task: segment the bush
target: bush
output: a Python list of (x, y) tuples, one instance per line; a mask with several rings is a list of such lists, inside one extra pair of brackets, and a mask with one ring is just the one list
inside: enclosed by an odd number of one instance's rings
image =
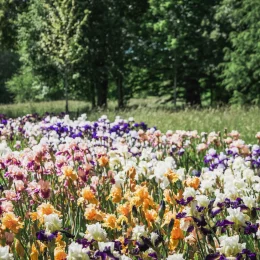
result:
[(15, 74), (7, 83), (7, 88), (14, 96), (15, 103), (16, 102), (41, 101), (46, 100), (49, 90), (48, 86), (43, 82), (38, 77), (34, 75), (31, 68), (27, 67), (22, 69), (19, 73)]

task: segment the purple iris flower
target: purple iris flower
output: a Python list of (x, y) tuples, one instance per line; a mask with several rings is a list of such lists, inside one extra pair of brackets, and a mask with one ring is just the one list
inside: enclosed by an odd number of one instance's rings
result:
[(244, 254), (251, 260), (256, 260), (257, 258), (256, 257), (256, 253), (254, 253), (247, 249), (243, 249), (242, 252), (242, 254)]
[(155, 253), (157, 252), (152, 252), (154, 253), (149, 253), (148, 256), (150, 256), (152, 259), (157, 260), (158, 258), (157, 254)]
[(185, 151), (182, 147), (178, 152), (179, 156), (182, 156), (184, 153)]
[(220, 260), (227, 260), (227, 258), (223, 255), (221, 255), (219, 259)]
[(1, 124), (6, 125), (7, 125), (8, 121), (4, 119), (2, 119)]
[[(142, 122), (139, 124), (140, 126), (143, 130), (147, 130), (147, 125), (143, 122)], [(156, 129), (156, 128), (155, 127), (155, 129)]]
[(219, 252), (211, 254), (210, 254), (206, 256), (205, 260), (215, 260), (219, 258), (220, 254)]
[(211, 214), (212, 219), (213, 218), (221, 212), (223, 210), (220, 208), (213, 211), (212, 209)]
[(114, 247), (115, 251), (121, 252), (122, 247), (122, 243), (119, 241), (113, 241), (114, 243)]
[(187, 200), (183, 199), (179, 200), (176, 200), (178, 204), (185, 206), (195, 198), (192, 197), (188, 197)]
[(201, 215), (201, 219), (199, 219), (195, 217), (193, 217), (193, 219), (195, 222), (199, 227), (203, 227), (207, 225), (207, 224), (204, 217), (202, 216)]
[(101, 252), (102, 251), (97, 251), (94, 256), (96, 260), (98, 257), (101, 257), (102, 260), (106, 260), (108, 256), (110, 258), (108, 259), (115, 260), (119, 260), (119, 258), (115, 257), (110, 251), (106, 251), (105, 253), (105, 251)]
[(184, 218), (187, 214), (186, 212), (181, 212), (177, 214), (176, 217), (178, 219)]
[(248, 234), (246, 235), (252, 234), (256, 234), (257, 230), (258, 232), (259, 224), (251, 224), (249, 221), (248, 223), (247, 221), (246, 226), (244, 229), (244, 234)]
[(193, 227), (192, 225), (188, 227), (187, 232), (189, 233), (193, 231), (194, 229), (194, 225)]
[(56, 238), (58, 233), (58, 231), (56, 231), (50, 234), (46, 234), (45, 230), (40, 230), (40, 231), (36, 233), (36, 236), (38, 240), (43, 241), (50, 241)]
[(230, 221), (229, 221), (225, 219), (226, 220), (219, 221), (221, 220), (217, 221), (216, 226), (217, 227), (221, 227), (221, 233), (224, 233), (226, 231), (226, 227), (230, 225), (232, 225), (235, 223)]
[(193, 170), (191, 173), (193, 176), (200, 177), (201, 173), (201, 172), (197, 170)]
[(203, 207), (196, 206), (196, 208), (198, 212), (201, 212), (206, 208), (202, 206)]
[(137, 245), (141, 252), (143, 252), (150, 248), (152, 245), (151, 241), (147, 238), (146, 237), (142, 237), (143, 243), (136, 242)]
[(135, 248), (131, 250), (131, 254), (136, 256), (137, 255), (138, 255), (140, 251), (139, 247), (135, 247)]
[(218, 220), (216, 224), (217, 227), (227, 227), (228, 225), (232, 225), (235, 223), (230, 221), (229, 221), (225, 219), (224, 220), (220, 221), (222, 220)]
[(213, 159), (211, 155), (206, 155), (204, 158), (204, 163), (208, 164), (209, 163), (210, 163), (212, 159)]
[(84, 238), (82, 239), (77, 239), (76, 241), (77, 243), (82, 245), (84, 247), (82, 248), (87, 248), (88, 247), (94, 242), (96, 241), (94, 240), (88, 241), (88, 240)]

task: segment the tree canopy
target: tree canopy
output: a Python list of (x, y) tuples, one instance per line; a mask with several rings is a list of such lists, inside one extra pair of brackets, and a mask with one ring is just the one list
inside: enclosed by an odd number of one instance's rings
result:
[(256, 0), (170, 0), (63, 0), (0, 0), (0, 102), (22, 102), (30, 100), (81, 99), (91, 101), (93, 107), (107, 106), (107, 99), (117, 99), (119, 107), (125, 107), (129, 98), (148, 95), (165, 96), (172, 106), (189, 105), (248, 104), (260, 104), (259, 82), (260, 78), (260, 1)]

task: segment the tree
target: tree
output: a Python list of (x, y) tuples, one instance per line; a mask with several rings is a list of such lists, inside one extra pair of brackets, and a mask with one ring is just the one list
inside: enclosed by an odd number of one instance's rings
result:
[(67, 114), (69, 110), (68, 103), (69, 82), (71, 83), (76, 72), (74, 68), (82, 59), (87, 50), (87, 43), (83, 39), (82, 31), (83, 27), (87, 25), (87, 18), (89, 13), (87, 9), (82, 10), (82, 1), (68, 0), (32, 0), (29, 7), (28, 12), (24, 12), (19, 18), (18, 24), (22, 25), (19, 31), (20, 49), (21, 58), (24, 66), (33, 68), (33, 74), (48, 77), (54, 73), (57, 78), (62, 80), (66, 100), (65, 109)]
[(111, 70), (115, 83), (117, 90), (116, 94), (118, 102), (118, 107), (120, 108), (124, 107), (127, 100), (130, 96), (129, 90), (133, 87), (126, 83), (128, 79), (127, 75), (131, 71), (133, 64), (134, 59), (140, 54), (136, 53), (132, 49), (138, 50), (135, 47), (140, 39), (140, 35), (141, 25), (149, 6), (148, 4), (148, 0), (136, 1), (138, 0), (125, 0), (127, 1), (114, 0), (114, 7), (112, 19), (111, 23), (110, 42), (111, 42), (110, 46), (111, 66)]
[(28, 1), (12, 0), (0, 0), (0, 49), (13, 50), (16, 48), (17, 42), (17, 23), (16, 25), (17, 16), (22, 12), (27, 10), (28, 5)]
[[(153, 89), (162, 95), (166, 94), (171, 95), (170, 99), (176, 106), (177, 98), (184, 98), (187, 104), (196, 105), (200, 105), (204, 94), (211, 88), (217, 84), (215, 69), (218, 65), (212, 58), (213, 48), (217, 46), (214, 41), (209, 37), (210, 33), (213, 29), (214, 23), (215, 7), (219, 1), (198, 1), (200, 0), (185, 1), (173, 0), (175, 1), (155, 0), (149, 0), (150, 6), (148, 14), (144, 22), (146, 30), (149, 32), (142, 40), (144, 48), (146, 49), (145, 53), (146, 65), (144, 70), (147, 74), (145, 81), (151, 81), (148, 87), (149, 91)], [(219, 49), (216, 50), (219, 54)]]
[(19, 58), (17, 54), (8, 50), (4, 50), (0, 51), (0, 103), (8, 103), (12, 101), (12, 96), (6, 87), (6, 82), (10, 79), (11, 79), (14, 74), (18, 69), (19, 67)]
[(129, 86), (127, 80), (133, 57), (129, 51), (133, 46), (137, 40), (140, 27), (140, 20), (149, 5), (147, 0), (138, 1), (136, 0), (127, 0), (123, 1), (119, 0), (87, 0), (87, 7), (90, 12), (88, 20), (89, 25), (84, 32), (89, 40), (89, 52), (85, 59), (87, 68), (85, 77), (87, 77), (92, 94), (92, 106), (107, 107), (107, 99), (109, 95), (113, 98), (117, 98), (118, 102), (118, 107), (123, 107), (128, 97)]
[(231, 103), (249, 104), (253, 103), (256, 104), (260, 104), (260, 47), (259, 43), (260, 39), (260, 2), (257, 0), (223, 0), (218, 9), (218, 12), (216, 16), (217, 21), (221, 22), (225, 22), (226, 26), (230, 27), (230, 31), (227, 35), (229, 44), (224, 48), (225, 58), (221, 65), (222, 71), (221, 79), (223, 80), (223, 84), (228, 91), (232, 93)]
[(15, 52), (17, 47), (17, 30), (16, 21), (19, 13), (26, 10), (28, 5), (27, 1), (11, 0), (0, 0), (0, 103), (7, 103), (12, 101), (12, 97), (8, 91), (6, 87), (6, 82), (16, 73), (19, 68), (20, 64), (19, 59), (19, 55)]
[(80, 41), (82, 36), (82, 27), (86, 25), (89, 11), (86, 8), (83, 13), (78, 12), (79, 10), (77, 7), (80, 1), (72, 0), (44, 0), (43, 5), (45, 10), (45, 14), (42, 18), (43, 24), (43, 29), (41, 33), (39, 45), (42, 52), (49, 62), (57, 67), (58, 71), (62, 77), (65, 94), (66, 103), (65, 108), (67, 114), (68, 112), (68, 92), (69, 90), (68, 81), (72, 79), (73, 71), (73, 65), (81, 60), (82, 56), (86, 52), (87, 46), (82, 45)]
[(88, 0), (86, 2), (88, 10), (90, 11), (88, 19), (88, 26), (84, 28), (84, 33), (88, 40), (88, 50), (89, 50), (84, 63), (86, 68), (86, 72), (85, 77), (88, 78), (88, 82), (91, 93), (92, 106), (105, 107), (107, 106), (107, 101), (109, 78), (109, 66), (110, 62), (108, 44), (109, 46), (108, 37), (110, 31), (109, 20), (110, 22), (109, 11), (109, 1), (103, 0)]

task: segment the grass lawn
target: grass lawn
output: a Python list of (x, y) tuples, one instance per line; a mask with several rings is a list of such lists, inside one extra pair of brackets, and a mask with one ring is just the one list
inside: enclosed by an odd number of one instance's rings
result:
[[(79, 113), (87, 113), (89, 119), (94, 120), (105, 113), (111, 120), (118, 115), (124, 118), (134, 117), (137, 122), (143, 121), (149, 125), (147, 126), (157, 126), (163, 133), (169, 129), (174, 130), (197, 130), (200, 132), (219, 131), (223, 132), (226, 127), (229, 131), (234, 130), (238, 130), (241, 134), (242, 139), (249, 143), (256, 143), (255, 135), (260, 129), (260, 108), (256, 107), (244, 108), (234, 107), (230, 107), (215, 109), (194, 109), (188, 108), (177, 112), (170, 108), (170, 104), (165, 105), (160, 103), (161, 100), (153, 98), (146, 99), (131, 99), (128, 106), (125, 110), (116, 110), (116, 102), (109, 102), (109, 109), (100, 109), (92, 111), (89, 103), (82, 101), (69, 101), (70, 112), (71, 111), (74, 117)], [(53, 101), (51, 102), (28, 103), (22, 104), (0, 105), (0, 113), (8, 115), (10, 117), (16, 117), (31, 113), (35, 113), (44, 114), (46, 111), (56, 113), (64, 111), (64, 101)]]

